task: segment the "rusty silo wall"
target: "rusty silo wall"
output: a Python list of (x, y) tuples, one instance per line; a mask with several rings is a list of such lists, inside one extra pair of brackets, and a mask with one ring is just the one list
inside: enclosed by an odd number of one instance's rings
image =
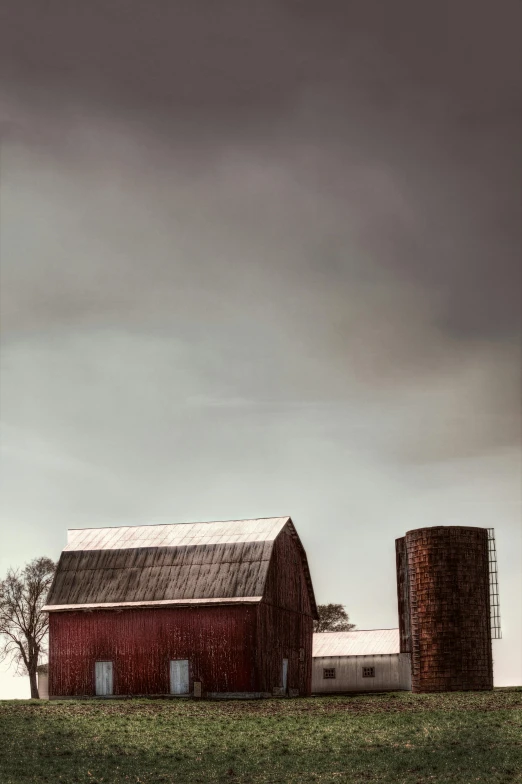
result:
[[(401, 644), (404, 632), (404, 645), (411, 635), (412, 681), (412, 692), (424, 692), (465, 690), (484, 690), (493, 688), (492, 654), (490, 622), (488, 549), (487, 529), (464, 527), (431, 527), (408, 532), (404, 538), (404, 545), (397, 543), (399, 607), (401, 612), (401, 591), (402, 595), (402, 612), (410, 616), (401, 622)], [(401, 584), (405, 579), (409, 588), (406, 594)]]
[(398, 607), (400, 642), (400, 653), (411, 653), (411, 621), (409, 586), (409, 575), (406, 546), (406, 538), (403, 537), (396, 540), (396, 563), (397, 585)]

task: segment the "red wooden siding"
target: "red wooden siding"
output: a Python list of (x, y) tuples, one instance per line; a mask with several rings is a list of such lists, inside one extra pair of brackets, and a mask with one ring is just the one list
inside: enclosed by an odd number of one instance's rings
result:
[(258, 608), (257, 657), (260, 691), (272, 692), (273, 687), (281, 686), (282, 668), (283, 657), (289, 660), (288, 674), (288, 689), (298, 689), (300, 695), (309, 695), (311, 691), (313, 623), (310, 596), (301, 564), (301, 559), (295, 539), (283, 532), (277, 539), (274, 545), (263, 600)]
[(190, 689), (194, 680), (202, 680), (204, 692), (255, 692), (255, 657), (256, 607), (243, 606), (200, 607), (156, 608), (150, 610), (136, 610), (50, 613), (50, 694), (55, 697), (95, 695), (94, 673), (96, 660), (111, 660), (114, 666), (114, 693), (122, 695), (135, 694), (169, 694), (169, 660), (174, 659), (188, 659), (190, 663)]

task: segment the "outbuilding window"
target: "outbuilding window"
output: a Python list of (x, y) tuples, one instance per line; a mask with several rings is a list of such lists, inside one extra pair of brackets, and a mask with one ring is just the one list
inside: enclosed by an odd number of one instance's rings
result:
[(326, 679), (335, 679), (336, 677), (336, 672), (335, 668), (324, 668), (323, 671), (323, 678)]
[(363, 672), (362, 673), (363, 677), (375, 677), (375, 668), (373, 667), (364, 667), (362, 668)]

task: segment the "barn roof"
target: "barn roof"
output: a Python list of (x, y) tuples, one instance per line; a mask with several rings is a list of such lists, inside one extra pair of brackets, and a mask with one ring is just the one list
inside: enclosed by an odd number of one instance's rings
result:
[(68, 529), (68, 541), (65, 551), (108, 550), (150, 547), (180, 547), (222, 544), (273, 541), (291, 518), (288, 517), (200, 523), (168, 524), (78, 529)]
[(375, 630), (354, 630), (346, 632), (335, 632), (313, 633), (313, 657), (336, 657), (393, 654), (400, 654), (400, 642), (399, 629), (379, 629)]
[(316, 607), (306, 555), (290, 517), (262, 519), (218, 522), (76, 529), (68, 530), (68, 543), (61, 555), (54, 581), (44, 609), (48, 611), (141, 606), (248, 603), (262, 601), (274, 540), (284, 531), (295, 539), (300, 553), (314, 614)]

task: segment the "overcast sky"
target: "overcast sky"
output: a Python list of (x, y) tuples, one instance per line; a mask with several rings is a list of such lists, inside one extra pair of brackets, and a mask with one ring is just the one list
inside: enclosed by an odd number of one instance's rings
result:
[[(309, 557), (318, 602), (343, 602), (359, 629), (397, 626), (394, 539), (409, 529), (438, 524), (496, 527), (504, 639), (494, 644), (496, 685), (522, 684), (521, 472), (520, 351), (521, 323), (521, 7), (518, 0), (251, 0), (0, 0), (1, 245), (1, 572), (42, 554), (57, 558), (70, 527), (292, 515)], [(29, 696), (26, 681), (0, 673), (0, 696)]]

